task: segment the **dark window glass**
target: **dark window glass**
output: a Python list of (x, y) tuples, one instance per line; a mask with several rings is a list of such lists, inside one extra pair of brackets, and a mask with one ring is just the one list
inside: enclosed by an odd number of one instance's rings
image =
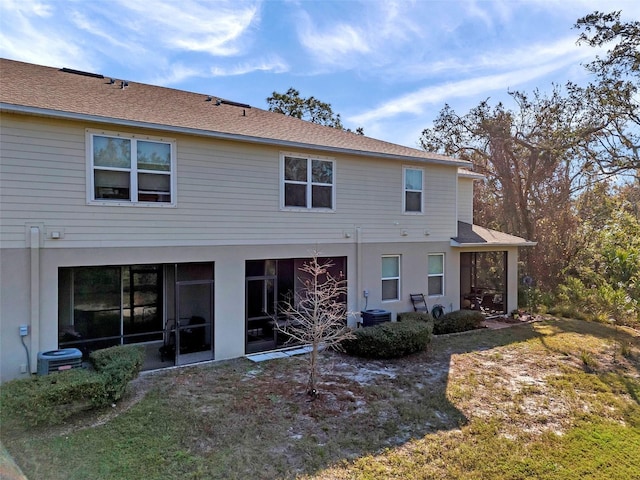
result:
[(318, 186), (312, 186), (312, 206), (315, 208), (332, 208), (332, 187)]
[(312, 182), (317, 183), (323, 183), (330, 184), (332, 183), (333, 173), (332, 171), (333, 167), (333, 163), (328, 161), (312, 160)]
[(305, 182), (307, 181), (307, 159), (303, 158), (285, 157), (285, 180)]
[(422, 194), (419, 192), (406, 192), (406, 196), (405, 207), (407, 212), (421, 212), (421, 206)]
[(382, 280), (382, 300), (394, 300), (398, 298), (398, 290), (399, 280), (395, 279), (388, 280)]
[(298, 184), (285, 184), (285, 206), (306, 207), (306, 192), (307, 186)]

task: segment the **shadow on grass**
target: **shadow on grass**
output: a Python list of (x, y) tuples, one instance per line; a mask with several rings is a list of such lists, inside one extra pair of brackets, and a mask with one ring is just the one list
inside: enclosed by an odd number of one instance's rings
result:
[[(36, 431), (17, 433), (13, 438), (3, 438), (31, 480), (66, 478), (129, 478), (292, 479), (300, 475), (313, 475), (333, 465), (400, 446), (429, 434), (458, 429), (469, 421), (450, 399), (448, 391), (453, 356), (536, 340), (552, 352), (561, 352), (563, 347), (552, 339), (562, 333), (599, 336), (607, 339), (636, 341), (632, 335), (603, 326), (559, 320), (518, 326), (500, 330), (482, 330), (454, 336), (435, 337), (428, 352), (392, 361), (371, 361), (328, 352), (324, 358), (319, 400), (310, 402), (304, 393), (306, 383), (305, 356), (254, 364), (244, 359), (163, 372), (144, 378), (152, 386), (145, 398), (100, 426), (73, 429), (57, 435)], [(87, 424), (96, 423), (95, 418), (88, 418)]]
[[(595, 374), (602, 381), (612, 389), (617, 390), (622, 386), (626, 392), (636, 403), (640, 405), (640, 389), (639, 384), (630, 378), (640, 378), (640, 331), (626, 327), (614, 326), (600, 323), (568, 319), (554, 319), (545, 324), (541, 332), (545, 334), (540, 339), (543, 346), (549, 351), (556, 354), (574, 359), (577, 364), (581, 365), (585, 372)], [(595, 345), (589, 341), (589, 337), (605, 341), (607, 345), (606, 350), (602, 350), (602, 344)], [(613, 372), (623, 372), (628, 375), (625, 377)], [(557, 340), (562, 335), (563, 341)]]

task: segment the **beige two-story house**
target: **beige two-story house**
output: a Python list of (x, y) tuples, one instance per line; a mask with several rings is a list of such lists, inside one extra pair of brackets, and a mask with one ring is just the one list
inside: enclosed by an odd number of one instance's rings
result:
[[(139, 343), (148, 346), (151, 367), (230, 358), (283, 347), (272, 322), (280, 301), (297, 289), (299, 267), (316, 251), (347, 279), (349, 311), (376, 309), (395, 314), (413, 309), (408, 295), (423, 292), (430, 307), (439, 303), (447, 311), (465, 307), (509, 311), (517, 307), (517, 249), (532, 242), (473, 225), (473, 182), (479, 178), (466, 162), (318, 125), (210, 95), (153, 86), (97, 74), (3, 60), (0, 64), (0, 261), (1, 381), (35, 372), (38, 352), (75, 347), (84, 353), (115, 344)], [(498, 264), (500, 273), (487, 287), (484, 263)], [(175, 351), (159, 353), (171, 336)], [(358, 312), (347, 320), (356, 327)]]

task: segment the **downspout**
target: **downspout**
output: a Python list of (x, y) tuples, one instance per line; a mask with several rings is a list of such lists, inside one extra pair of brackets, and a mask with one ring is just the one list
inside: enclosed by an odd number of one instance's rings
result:
[(356, 295), (357, 301), (356, 306), (357, 310), (356, 315), (363, 309), (361, 306), (361, 295), (363, 283), (363, 266), (362, 258), (363, 254), (362, 249), (362, 234), (361, 227), (355, 227), (356, 241)]
[(35, 373), (34, 367), (36, 366), (36, 354), (39, 350), (40, 318), (40, 227), (31, 225), (30, 230), (30, 333), (31, 337), (30, 342), (31, 349), (30, 358), (31, 373)]

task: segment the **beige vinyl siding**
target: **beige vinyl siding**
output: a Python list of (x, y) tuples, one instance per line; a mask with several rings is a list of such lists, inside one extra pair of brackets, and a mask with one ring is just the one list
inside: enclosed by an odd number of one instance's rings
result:
[(458, 220), (463, 222), (473, 224), (473, 186), (474, 180), (469, 178), (459, 178), (458, 183)]
[[(41, 223), (46, 231), (61, 229), (65, 236), (57, 241), (45, 237), (45, 248), (63, 248), (106, 246), (145, 246), (234, 245), (297, 243), (312, 245), (327, 243), (354, 243), (356, 226), (361, 229), (363, 242), (418, 242), (447, 240), (455, 235), (456, 207), (456, 167), (414, 164), (425, 171), (425, 213), (421, 215), (402, 215), (402, 162), (339, 155), (332, 157), (335, 161), (336, 201), (335, 212), (280, 210), (280, 150), (274, 147), (139, 130), (9, 114), (2, 114), (0, 171), (2, 232), (0, 238), (5, 248), (20, 248), (25, 246), (25, 223)], [(140, 206), (88, 205), (86, 194), (86, 128), (174, 138), (177, 146), (177, 186), (175, 207)], [(313, 151), (301, 150), (301, 155), (314, 155)]]

